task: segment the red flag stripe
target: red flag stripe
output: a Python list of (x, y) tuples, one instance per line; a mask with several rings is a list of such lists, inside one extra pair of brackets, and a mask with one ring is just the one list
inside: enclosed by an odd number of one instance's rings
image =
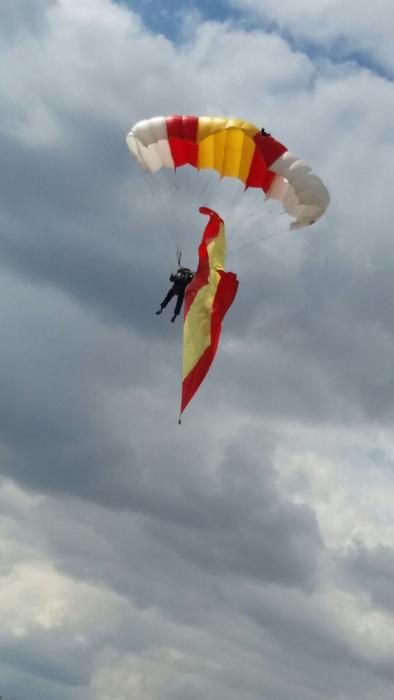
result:
[(208, 283), (209, 277), (209, 259), (207, 247), (212, 240), (220, 234), (220, 225), (223, 221), (216, 212), (205, 207), (200, 207), (200, 213), (211, 215), (209, 221), (204, 231), (203, 237), (198, 250), (199, 259), (198, 272), (191, 283), (188, 287), (184, 303), (184, 318), (186, 318), (188, 312), (194, 300), (200, 289)]
[(236, 273), (220, 271), (221, 278), (216, 293), (213, 303), (211, 319), (211, 343), (192, 370), (185, 378), (182, 385), (181, 413), (183, 412), (204, 379), (214, 359), (217, 350), (222, 328), (222, 322), (226, 313), (233, 302), (238, 288), (239, 283), (235, 274)]

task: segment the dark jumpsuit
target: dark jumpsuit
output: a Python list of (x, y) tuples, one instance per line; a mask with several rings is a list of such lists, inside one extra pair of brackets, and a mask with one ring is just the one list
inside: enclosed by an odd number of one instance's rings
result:
[(175, 274), (171, 274), (169, 280), (174, 283), (163, 300), (160, 305), (160, 310), (156, 313), (160, 313), (168, 304), (173, 297), (177, 295), (177, 299), (172, 320), (180, 313), (184, 298), (186, 288), (193, 278), (194, 276), (193, 272), (187, 268), (179, 268)]

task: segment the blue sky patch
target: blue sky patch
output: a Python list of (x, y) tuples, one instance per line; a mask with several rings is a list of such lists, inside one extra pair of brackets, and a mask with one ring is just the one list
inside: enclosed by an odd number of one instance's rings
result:
[(202, 21), (210, 20), (219, 22), (230, 21), (246, 30), (259, 30), (273, 33), (281, 37), (296, 51), (300, 51), (309, 57), (312, 61), (327, 60), (332, 64), (353, 63), (358, 66), (367, 69), (385, 79), (392, 80), (394, 76), (371, 53), (353, 45), (346, 36), (339, 36), (326, 44), (319, 44), (315, 42), (311, 38), (294, 35), (289, 28), (280, 28), (275, 21), (268, 18), (257, 17), (253, 12), (246, 10), (237, 10), (226, 0), (115, 0), (128, 7), (140, 15), (147, 28), (154, 33), (162, 34), (175, 43), (182, 42), (184, 38), (184, 19), (187, 14), (198, 13)]
[(139, 14), (147, 27), (154, 33), (160, 33), (164, 35), (169, 39), (175, 42), (179, 39), (182, 33), (182, 17), (189, 13), (198, 13), (202, 20), (209, 20), (221, 22), (228, 20), (237, 21), (241, 21), (246, 18), (245, 14), (235, 10), (224, 0), (122, 0), (122, 4), (126, 5)]

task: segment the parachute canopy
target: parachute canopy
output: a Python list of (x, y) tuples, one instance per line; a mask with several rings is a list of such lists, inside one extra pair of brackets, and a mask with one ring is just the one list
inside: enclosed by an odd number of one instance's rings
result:
[(325, 212), (329, 203), (329, 193), (320, 178), (313, 173), (310, 167), (264, 130), (260, 130), (253, 124), (239, 119), (216, 116), (189, 116), (176, 115), (164, 117), (160, 116), (138, 122), (133, 126), (126, 139), (130, 150), (142, 168), (153, 174), (162, 168), (178, 168), (188, 164), (197, 169), (213, 169), (222, 177), (238, 178), (247, 188), (260, 188), (267, 197), (278, 200), (292, 219), (291, 228), (302, 228), (316, 222)]
[(186, 289), (184, 307), (183, 346), (183, 374), (181, 408), (182, 413), (204, 379), (214, 359), (218, 346), (224, 317), (234, 300), (238, 287), (238, 281), (235, 272), (224, 272), (225, 252), (225, 233), (223, 221), (217, 213), (206, 207), (201, 207), (200, 212), (210, 217), (199, 247), (199, 262), (195, 276)]

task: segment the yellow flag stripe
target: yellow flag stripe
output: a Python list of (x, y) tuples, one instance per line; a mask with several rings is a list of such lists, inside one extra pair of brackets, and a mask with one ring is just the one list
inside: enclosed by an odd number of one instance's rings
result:
[(219, 270), (224, 270), (226, 244), (224, 224), (220, 222), (217, 234), (206, 246), (208, 258), (207, 265), (208, 278), (206, 284), (201, 287), (187, 313), (184, 321), (183, 370), (183, 379), (190, 373), (211, 343), (211, 319), (212, 307), (220, 279)]
[(210, 273), (213, 270), (224, 269), (226, 246), (225, 232), (223, 223), (220, 223), (219, 230), (217, 235), (207, 246)]
[(184, 326), (183, 367), (183, 378), (185, 378), (192, 370), (204, 352), (211, 345), (211, 311), (217, 288), (221, 276), (214, 269), (210, 274), (209, 283), (200, 289), (195, 298), (188, 312), (184, 321)]

